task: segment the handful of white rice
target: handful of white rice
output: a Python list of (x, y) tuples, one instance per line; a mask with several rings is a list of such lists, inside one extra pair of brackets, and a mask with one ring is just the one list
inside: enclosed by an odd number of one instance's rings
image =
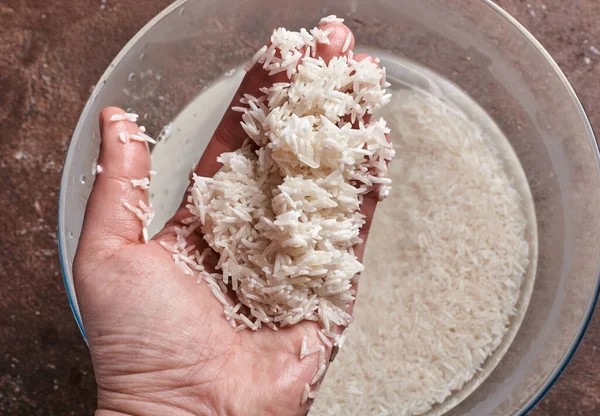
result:
[[(252, 62), (271, 74), (285, 72), (289, 80), (263, 88), (261, 97), (246, 95), (234, 110), (242, 112), (242, 125), (249, 137), (240, 150), (222, 154), (217, 160), (224, 166), (213, 178), (194, 176), (188, 200), (192, 217), (185, 221), (187, 227), (181, 232), (182, 238), (199, 227), (210, 247), (219, 255), (216, 273), (203, 272), (204, 253), (195, 257), (175, 255), (183, 269), (201, 271), (216, 297), (223, 303), (226, 317), (235, 328), (256, 330), (265, 325), (274, 330), (306, 320), (319, 321), (327, 335), (339, 342), (339, 337), (329, 331), (336, 324), (346, 328), (353, 318), (345, 311), (356, 295), (352, 287), (363, 267), (354, 254), (353, 246), (362, 242), (358, 234), (365, 218), (359, 211), (365, 194), (374, 191), (384, 195), (388, 192), (387, 164), (395, 154), (386, 136), (389, 132), (384, 119), (369, 120), (370, 115), (388, 102), (384, 71), (370, 59), (355, 61), (351, 55), (333, 58), (328, 62), (316, 57), (316, 42), (327, 44), (330, 32), (315, 28), (310, 31), (291, 32), (281, 28), (274, 31), (269, 44), (258, 51)], [(240, 303), (232, 306), (223, 295), (232, 289)]]

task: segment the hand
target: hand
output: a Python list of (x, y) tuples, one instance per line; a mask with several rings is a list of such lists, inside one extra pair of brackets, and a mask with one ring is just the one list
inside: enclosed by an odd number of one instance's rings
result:
[[(124, 201), (136, 206), (140, 200), (148, 203), (148, 192), (132, 186), (130, 180), (149, 176), (150, 157), (147, 143), (131, 141), (125, 144), (118, 140), (120, 132), (135, 134), (140, 128), (128, 121), (109, 121), (112, 115), (125, 113), (113, 107), (103, 110), (100, 116), (102, 139), (99, 162), (104, 171), (97, 176), (88, 204), (82, 233), (74, 264), (75, 284), (98, 384), (98, 415), (124, 414), (137, 415), (299, 415), (307, 413), (310, 402), (300, 404), (305, 383), (310, 383), (319, 361), (317, 353), (299, 361), (299, 350), (303, 337), (307, 336), (309, 346), (322, 343), (317, 335), (318, 325), (307, 321), (275, 332), (268, 329), (235, 332), (224, 318), (222, 307), (204, 283), (197, 284), (195, 278), (183, 274), (159, 241), (174, 244), (176, 227), (190, 214), (183, 205), (161, 232), (147, 244), (141, 242), (142, 225), (139, 219), (123, 205)], [(213, 176), (220, 167), (216, 159), (221, 153), (237, 150), (246, 136), (240, 125), (240, 114), (228, 110), (212, 138), (196, 169), (198, 176)], [(246, 75), (232, 103), (237, 106), (244, 93), (257, 94), (260, 88), (278, 80), (283, 74), (270, 77), (260, 68), (255, 67)], [(327, 60), (340, 54), (349, 29), (339, 22), (320, 26), (334, 28), (329, 45), (318, 45), (318, 55)], [(377, 201), (376, 195), (366, 195), (362, 211), (368, 218), (361, 235), (365, 242)], [(364, 251), (364, 242), (354, 250), (361, 261)], [(204, 242), (198, 234), (192, 244), (200, 245)]]

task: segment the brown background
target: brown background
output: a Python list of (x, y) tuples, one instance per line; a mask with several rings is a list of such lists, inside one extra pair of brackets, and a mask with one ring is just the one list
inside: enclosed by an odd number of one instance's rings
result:
[[(88, 352), (69, 309), (60, 273), (56, 243), (57, 199), (61, 172), (71, 134), (92, 87), (113, 58), (131, 37), (152, 17), (169, 4), (170, 0), (73, 0), (69, 1), (17, 0), (0, 0), (0, 213), (0, 380), (0, 415), (73, 415), (92, 414), (95, 407), (95, 384)], [(527, 26), (546, 47), (569, 77), (585, 106), (594, 126), (600, 126), (600, 114), (596, 109), (600, 92), (600, 0), (500, 0), (500, 4)], [(558, 383), (532, 414), (536, 416), (555, 415), (600, 415), (600, 318), (596, 315), (572, 363)]]

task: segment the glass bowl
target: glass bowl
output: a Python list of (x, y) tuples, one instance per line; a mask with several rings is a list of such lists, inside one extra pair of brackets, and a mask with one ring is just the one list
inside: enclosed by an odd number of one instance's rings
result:
[[(73, 284), (72, 267), (88, 196), (93, 184), (93, 167), (99, 148), (98, 112), (105, 106), (116, 105), (139, 113), (149, 132), (157, 132), (177, 116), (196, 95), (210, 86), (230, 95), (228, 88), (214, 84), (223, 74), (242, 77), (235, 69), (251, 58), (275, 27), (313, 27), (320, 18), (331, 13), (343, 17), (356, 36), (358, 46), (399, 56), (434, 70), (464, 90), (493, 118), (512, 145), (523, 167), (535, 204), (539, 251), (535, 284), (523, 321), (503, 356), (483, 382), (468, 385), (430, 413), (457, 416), (503, 415), (526, 414), (533, 408), (563, 372), (582, 337), (595, 306), (599, 289), (598, 271), (600, 248), (600, 178), (598, 172), (599, 152), (589, 123), (578, 99), (563, 73), (542, 46), (515, 20), (491, 1), (471, 0), (306, 0), (300, 8), (295, 1), (248, 0), (243, 2), (216, 0), (179, 0), (155, 17), (128, 43), (105, 72), (87, 102), (74, 133), (64, 169), (59, 206), (59, 247), (65, 285), (77, 323), (85, 336)], [(190, 144), (179, 130), (169, 140), (181, 140), (195, 157), (203, 152), (207, 140)], [(218, 121), (225, 107), (209, 103), (204, 116)], [(173, 173), (187, 177), (189, 166), (173, 162)], [(171, 203), (165, 195), (166, 212)]]

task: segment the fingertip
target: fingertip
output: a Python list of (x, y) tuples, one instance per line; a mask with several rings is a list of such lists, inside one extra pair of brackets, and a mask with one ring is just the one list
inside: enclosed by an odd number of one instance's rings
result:
[(317, 43), (317, 55), (323, 59), (327, 63), (334, 57), (343, 56), (347, 56), (349, 51), (353, 51), (355, 46), (355, 39), (351, 30), (344, 24), (340, 22), (331, 22), (320, 24), (318, 29), (325, 30), (333, 28), (333, 31), (328, 35), (329, 44)]
[(128, 120), (114, 120), (113, 117), (127, 114), (124, 110), (118, 107), (110, 106), (101, 110), (99, 117), (100, 121), (102, 139), (109, 139), (121, 132), (124, 132), (133, 134), (139, 132), (139, 128), (136, 123)]

